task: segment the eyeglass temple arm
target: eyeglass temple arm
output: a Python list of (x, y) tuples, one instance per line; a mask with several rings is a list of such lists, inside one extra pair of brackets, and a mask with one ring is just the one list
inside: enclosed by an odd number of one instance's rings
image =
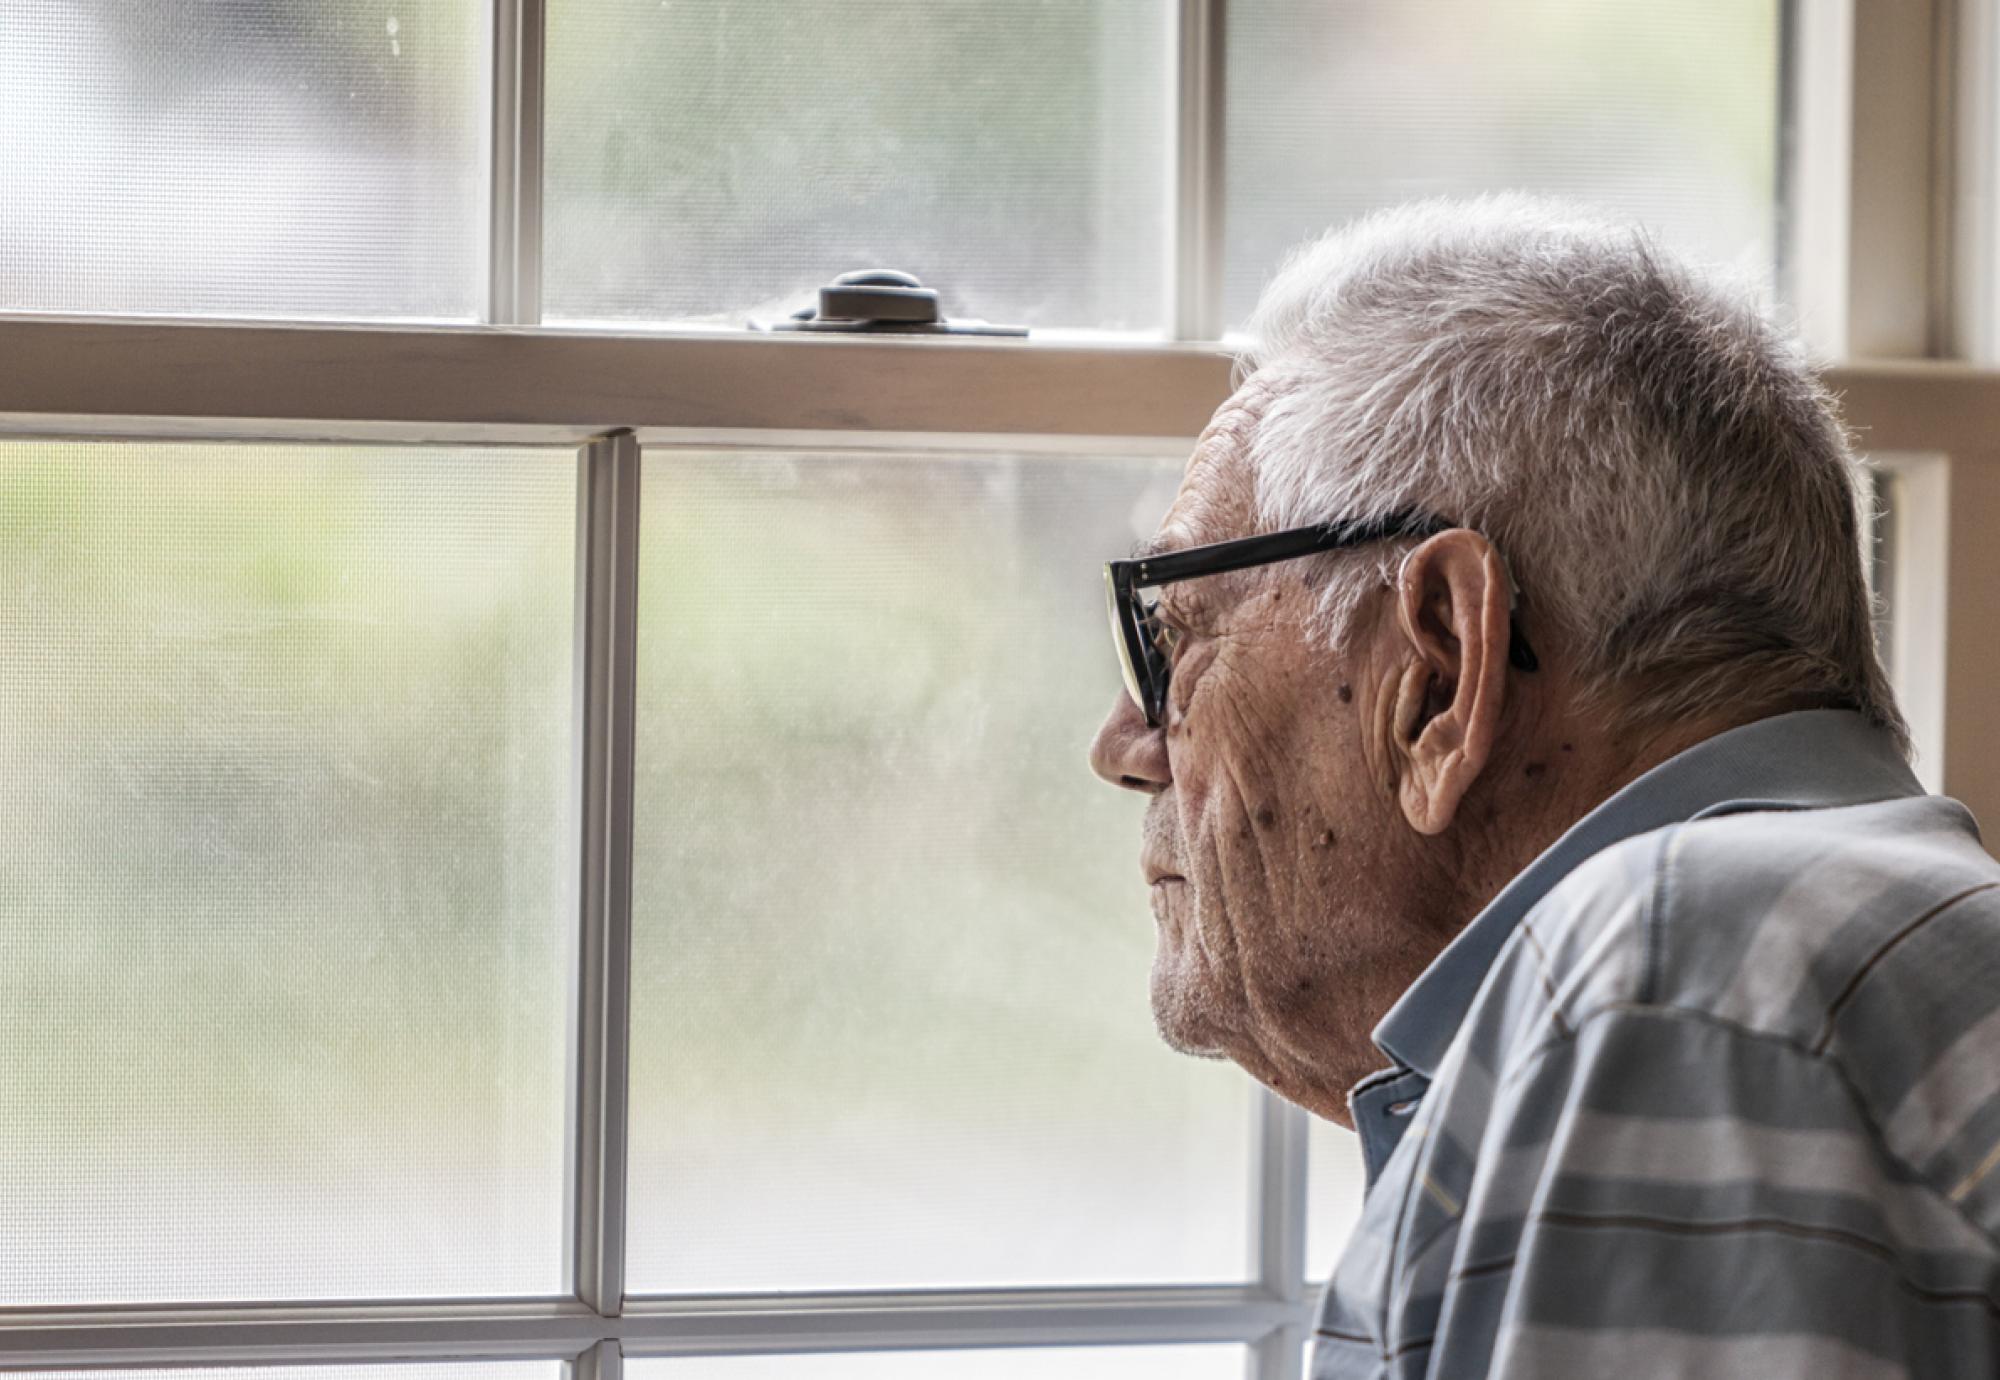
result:
[(1131, 584), (1136, 587), (1159, 585), (1210, 574), (1226, 573), (1317, 552), (1335, 550), (1391, 538), (1432, 536), (1456, 525), (1444, 519), (1398, 512), (1380, 519), (1332, 525), (1319, 525), (1231, 540), (1112, 565), (1129, 570)]

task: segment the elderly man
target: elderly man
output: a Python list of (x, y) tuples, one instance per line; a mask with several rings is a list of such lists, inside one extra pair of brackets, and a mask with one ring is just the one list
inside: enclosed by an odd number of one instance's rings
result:
[(1669, 259), (1639, 235), (1529, 201), (1415, 207), (1366, 221), (1296, 256), (1268, 291), (1251, 327), (1254, 371), (1215, 416), (1148, 551), (1107, 571), (1127, 685), (1091, 751), (1103, 779), (1150, 796), (1141, 857), (1159, 933), (1152, 997), (1162, 1035), (1182, 1051), (1230, 1058), (1282, 1095), (1359, 1133), (1370, 1185), (1361, 1222), (1319, 1309), (1315, 1376), (2000, 1376), (2000, 875), (1960, 804), (1924, 794), (1905, 764), (1905, 732), (1873, 645), (1854, 463), (1829, 401), (1793, 345), (1744, 300)]

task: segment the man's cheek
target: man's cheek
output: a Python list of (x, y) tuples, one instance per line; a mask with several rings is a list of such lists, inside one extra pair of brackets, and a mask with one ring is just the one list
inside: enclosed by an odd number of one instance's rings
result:
[(1168, 690), (1168, 697), (1174, 712), (1169, 716), (1168, 735), (1192, 741), (1196, 727), (1193, 719), (1204, 689), (1209, 687), (1212, 673), (1216, 670), (1221, 643), (1210, 639), (1202, 639), (1189, 649), (1174, 668)]
[(1226, 779), (1218, 770), (1215, 754), (1203, 751), (1186, 753), (1171, 761), (1179, 831), (1189, 868), (1195, 867), (1199, 849), (1212, 849), (1216, 796)]
[(1270, 909), (1270, 891), (1273, 880), (1268, 871), (1262, 843), (1249, 817), (1233, 797), (1226, 797), (1227, 805), (1210, 821), (1208, 873), (1214, 913), (1225, 922), (1233, 943), (1245, 942), (1246, 926)]

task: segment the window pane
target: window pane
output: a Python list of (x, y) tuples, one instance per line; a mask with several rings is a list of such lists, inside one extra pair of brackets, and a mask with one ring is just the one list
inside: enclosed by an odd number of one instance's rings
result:
[(1344, 1250), (1361, 1211), (1365, 1177), (1358, 1139), (1352, 1131), (1315, 1117), (1310, 1122), (1308, 1172), (1307, 1279), (1318, 1281), (1327, 1279)]
[(653, 451), (646, 460), (639, 689), (630, 1271), (634, 1289), (653, 1292), (1242, 1278), (1247, 1258), (1250, 1083), (1238, 1070), (1172, 1055), (1156, 1038), (1147, 996), (1153, 931), (1138, 871), (1140, 801), (1089, 776), (1084, 749), (1120, 684), (1103, 612), (1101, 562), (1150, 530), (1178, 483), (1179, 462), (934, 456), (692, 455)]
[(1042, 1380), (1242, 1380), (1247, 1354), (1241, 1346), (1205, 1344), (1188, 1346), (1110, 1346), (1079, 1348), (1016, 1348), (979, 1350), (880, 1352), (628, 1360), (624, 1367), (634, 1380), (1015, 1380), (1029, 1375)]
[(1426, 196), (1518, 188), (1584, 198), (1652, 225), (1675, 242), (1768, 276), (1774, 261), (1779, 117), (1777, 0), (1433, 0), (1419, 5), (1403, 0), (1231, 0), (1228, 12), (1227, 254), (1226, 309), (1230, 322), (1241, 322), (1288, 247), (1368, 210)]
[(52, 1370), (14, 1372), (12, 1380), (562, 1380), (563, 1367), (560, 1362), (533, 1361), (432, 1364), (394, 1364), (267, 1366), (193, 1368)]
[(568, 914), (569, 733), (574, 454), (8, 443), (0, 446), (0, 812), (12, 830), (0, 871), (0, 1297), (10, 1304), (552, 1292), (561, 1285)]
[(133, 0), (6, 0), (0, 20), (0, 310), (322, 317), (470, 318), (477, 313), (482, 269), (487, 5), (483, 0), (232, 0), (229, 4), (137, 3)]
[(1171, 0), (1069, 0), (1057, 5), (994, 4), (981, 0), (549, 0), (545, 314), (549, 320), (674, 321), (708, 317), (735, 328), (749, 315), (779, 316), (832, 276), (854, 268), (891, 267), (913, 272), (942, 291), (948, 313), (1037, 326), (1156, 332), (1165, 326)]

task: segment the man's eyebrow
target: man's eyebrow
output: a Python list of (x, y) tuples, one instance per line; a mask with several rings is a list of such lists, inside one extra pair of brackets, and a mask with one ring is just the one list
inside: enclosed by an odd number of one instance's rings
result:
[(1176, 544), (1172, 538), (1157, 533), (1152, 537), (1136, 542), (1132, 548), (1130, 560), (1146, 560), (1166, 553), (1174, 549)]

